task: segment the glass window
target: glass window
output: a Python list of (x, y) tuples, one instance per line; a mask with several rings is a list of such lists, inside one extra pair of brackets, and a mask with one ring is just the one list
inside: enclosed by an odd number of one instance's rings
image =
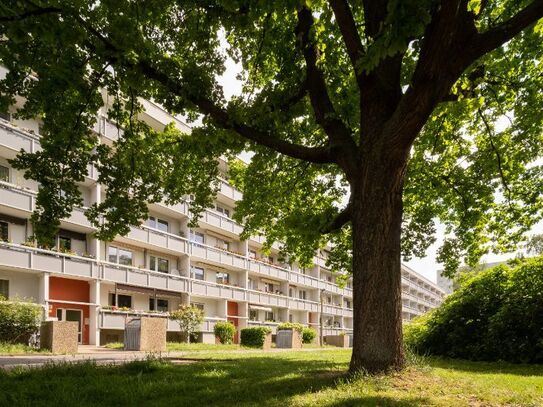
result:
[(204, 269), (199, 267), (194, 267), (194, 266), (191, 268), (192, 272), (192, 278), (199, 280), (204, 280), (205, 278)]
[(268, 292), (273, 293), (274, 291), (274, 284), (272, 283), (264, 283), (265, 287), (265, 291)]
[(216, 246), (221, 249), (224, 250), (229, 250), (229, 242), (226, 241), (221, 239), (217, 239), (216, 242)]
[(108, 261), (114, 263), (131, 266), (132, 264), (133, 253), (129, 250), (118, 248), (113, 246), (109, 246), (108, 251)]
[(299, 298), (304, 300), (308, 299), (306, 298), (307, 294), (305, 290), (300, 290), (299, 293)]
[(191, 306), (199, 309), (202, 311), (204, 311), (204, 304), (200, 303), (191, 303)]
[(230, 217), (230, 210), (221, 206), (217, 205), (216, 206), (216, 211), (227, 217)]
[(58, 239), (58, 249), (61, 251), (70, 251), (71, 249), (71, 239), (67, 237), (63, 236), (59, 236)]
[(3, 279), (1, 280), (0, 281), (0, 297), (4, 297), (6, 299), (10, 298), (9, 297), (9, 280), (5, 280)]
[(294, 293), (293, 288), (289, 288), (289, 297), (293, 297), (294, 295)]
[(5, 166), (1, 165), (0, 166), (0, 181), (7, 182), (9, 182), (9, 168)]
[(158, 271), (164, 273), (169, 273), (169, 261), (168, 259), (160, 258), (161, 257), (150, 256), (150, 269), (156, 271)]
[(257, 321), (258, 319), (258, 311), (253, 309), (250, 309), (249, 312), (249, 320), (253, 321)]
[(257, 252), (253, 250), (249, 250), (249, 258), (256, 259), (257, 255)]
[(229, 282), (229, 273), (221, 272), (217, 272), (216, 275), (216, 282), (219, 284), (228, 284)]
[(8, 241), (9, 239), (9, 227), (7, 222), (0, 222), (0, 240), (3, 241)]
[(195, 232), (191, 231), (190, 236), (190, 240), (193, 242), (203, 244), (205, 243), (204, 234), (197, 232)]
[(155, 305), (155, 299), (156, 298), (153, 297), (149, 298), (149, 310), (151, 311), (168, 312), (168, 300), (162, 299), (156, 299), (156, 308)]
[(148, 219), (147, 224), (149, 227), (154, 228), (160, 230), (164, 232), (168, 232), (168, 228), (169, 224), (167, 221), (151, 216)]
[(253, 280), (250, 278), (248, 278), (248, 288), (251, 289), (255, 289), (255, 285)]
[(108, 261), (112, 263), (117, 263), (117, 248), (112, 246), (109, 246), (108, 249)]
[(265, 314), (265, 321), (275, 321), (274, 314), (273, 312), (266, 311)]
[(117, 302), (116, 304), (115, 298), (115, 294), (113, 293), (109, 293), (109, 305), (114, 306), (130, 308), (132, 307), (132, 298), (130, 295), (126, 295), (118, 294), (117, 297)]

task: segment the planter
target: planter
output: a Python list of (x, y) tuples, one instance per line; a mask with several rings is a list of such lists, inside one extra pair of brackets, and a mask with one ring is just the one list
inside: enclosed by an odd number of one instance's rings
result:
[(295, 329), (282, 329), (277, 331), (276, 338), (276, 348), (283, 348), (298, 349), (302, 348), (302, 338), (300, 333)]
[(154, 352), (166, 352), (166, 342), (167, 320), (166, 318), (154, 317), (142, 317), (140, 318), (134, 318), (126, 322), (124, 333), (124, 350)]
[(41, 323), (40, 332), (40, 348), (49, 350), (53, 353), (69, 354), (73, 354), (77, 353), (78, 347), (78, 322), (74, 321), (45, 321)]
[(344, 348), (349, 348), (350, 340), (348, 335), (327, 335), (324, 337), (324, 341), (329, 345)]

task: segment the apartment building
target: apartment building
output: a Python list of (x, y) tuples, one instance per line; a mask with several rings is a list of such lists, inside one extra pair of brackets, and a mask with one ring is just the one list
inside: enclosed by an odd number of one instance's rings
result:
[[(102, 344), (122, 340), (126, 320), (136, 315), (165, 316), (183, 304), (192, 304), (204, 310), (205, 318), (199, 337), (200, 342), (214, 342), (213, 327), (217, 321), (229, 320), (239, 329), (254, 326), (267, 326), (275, 330), (279, 322), (297, 322), (319, 329), (321, 312), (324, 334), (350, 333), (353, 327), (352, 290), (350, 281), (344, 287), (337, 284), (337, 275), (326, 267), (327, 250), (322, 250), (315, 255), (313, 267), (306, 268), (282, 262), (277, 243), (268, 255), (262, 252), (263, 236), (255, 236), (243, 242), (239, 237), (243, 227), (231, 219), (237, 202), (243, 195), (226, 181), (227, 165), (223, 160), (218, 163), (222, 178), (214, 206), (202, 214), (197, 228), (188, 228), (188, 213), (190, 199), (174, 205), (149, 204), (149, 218), (139, 227), (132, 227), (127, 236), (118, 236), (111, 242), (97, 240), (93, 235), (94, 229), (84, 214), (85, 208), (100, 200), (104, 191), (97, 181), (96, 169), (90, 164), (87, 177), (79, 185), (85, 206), (74, 209), (70, 217), (62, 221), (54, 250), (39, 249), (29, 240), (32, 235), (31, 214), (35, 207), (37, 184), (24, 178), (21, 172), (11, 168), (7, 160), (14, 157), (22, 149), (33, 152), (40, 149), (40, 122), (16, 120), (8, 112), (0, 113), (0, 295), (10, 298), (24, 298), (43, 304), (46, 317), (79, 321), (79, 341), (83, 344)], [(436, 286), (405, 266), (403, 272), (404, 305), (403, 320), (408, 320), (437, 305), (444, 294)], [(144, 102), (145, 111), (141, 118), (159, 130), (172, 121), (182, 130), (189, 132), (190, 128), (151, 102)], [(112, 144), (118, 137), (121, 131), (106, 119), (102, 110), (94, 129), (102, 143)], [(168, 320), (168, 334), (170, 341), (179, 337), (179, 328), (175, 322)]]

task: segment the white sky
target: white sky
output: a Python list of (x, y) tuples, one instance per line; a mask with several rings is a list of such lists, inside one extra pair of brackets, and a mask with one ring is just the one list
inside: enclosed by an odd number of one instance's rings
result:
[[(425, 258), (414, 258), (405, 264), (432, 281), (436, 283), (437, 271), (444, 267), (436, 261), (436, 254), (443, 241), (444, 235), (444, 225), (437, 225), (436, 242), (428, 248)], [(222, 76), (218, 78), (219, 84), (223, 86), (225, 97), (228, 99), (234, 95), (240, 94), (241, 90), (241, 83), (236, 79), (236, 75), (241, 72), (241, 66), (230, 59), (226, 61), (226, 70)], [(482, 263), (487, 263), (507, 260), (515, 257), (515, 253), (507, 254), (491, 254), (484, 256), (481, 260)], [(532, 231), (532, 233), (543, 233), (543, 224), (539, 223)], [(249, 159), (251, 155), (247, 155), (244, 159)]]

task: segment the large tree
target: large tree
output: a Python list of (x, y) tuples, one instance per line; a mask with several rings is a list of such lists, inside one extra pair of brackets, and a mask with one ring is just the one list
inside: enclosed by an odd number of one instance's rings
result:
[[(0, 85), (4, 108), (18, 95), (26, 100), (19, 116), (43, 118), (43, 150), (35, 154), (21, 153), (13, 164), (41, 183), (33, 220), (37, 237), (43, 245), (50, 241), (60, 220), (82, 201), (76, 183), (84, 179), (89, 161), (95, 163), (108, 194), (87, 212), (103, 239), (125, 232), (147, 215), (146, 201), (178, 201), (193, 193), (191, 208), (195, 217), (210, 201), (215, 190), (216, 156), (234, 157), (245, 149), (255, 153), (247, 167), (232, 164), (232, 177), (245, 194), (235, 213), (245, 223), (245, 236), (262, 230), (269, 241), (284, 241), (284, 255), (308, 264), (314, 250), (328, 240), (334, 242), (331, 265), (352, 268), (354, 287), (354, 346), (350, 370), (378, 371), (401, 367), (404, 360), (401, 335), (401, 256), (421, 255), (432, 241), (437, 219), (446, 225), (446, 239), (439, 256), (452, 271), (462, 258), (471, 264), (489, 250), (507, 250), (541, 217), (542, 172), (536, 161), (542, 151), (542, 26), (536, 22), (543, 16), (543, 0), (331, 0), (327, 1), (171, 0), (118, 0), (82, 1), (3, 0), (0, 6), (0, 62), (10, 71)], [(141, 99), (153, 100), (195, 122), (190, 137), (171, 126), (156, 132), (143, 121)], [(95, 112), (106, 102), (109, 117), (125, 130), (114, 147), (99, 143), (88, 130), (95, 122)], [(229, 57), (243, 66), (241, 94), (226, 100), (219, 78)]]

